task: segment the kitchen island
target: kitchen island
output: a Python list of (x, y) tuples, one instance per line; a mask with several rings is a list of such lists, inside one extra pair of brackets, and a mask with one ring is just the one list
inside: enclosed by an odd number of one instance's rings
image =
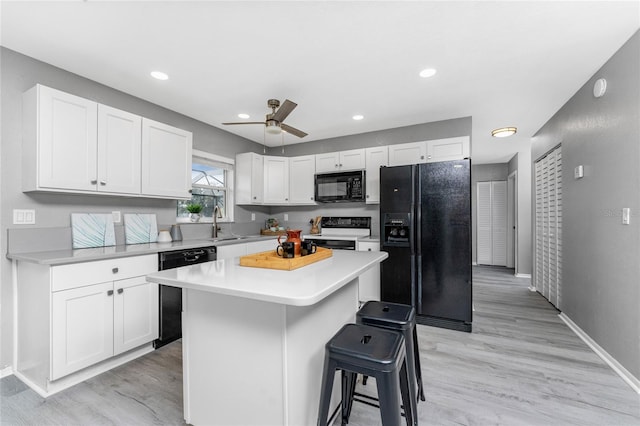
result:
[[(154, 273), (147, 276), (148, 281), (183, 288), (183, 364), (184, 416), (187, 423), (198, 425), (307, 425), (316, 423), (324, 356), (324, 345), (345, 323), (354, 321), (358, 305), (358, 278), (364, 272), (378, 264), (387, 257), (387, 252), (365, 252), (335, 251), (332, 257), (292, 271), (283, 271), (239, 266), (239, 258), (221, 260)], [(340, 395), (336, 388), (333, 395)]]

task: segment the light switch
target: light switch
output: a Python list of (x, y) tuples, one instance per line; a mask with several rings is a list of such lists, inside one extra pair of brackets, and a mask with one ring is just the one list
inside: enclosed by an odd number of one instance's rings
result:
[(256, 218), (255, 213), (251, 213), (251, 220), (254, 221), (255, 221)]
[(112, 215), (113, 221), (114, 223), (118, 223), (121, 222), (121, 212), (119, 211), (112, 211)]
[(284, 216), (284, 220), (285, 222), (289, 220), (289, 218), (288, 214), (285, 213)]
[(575, 167), (574, 172), (574, 178), (577, 179), (583, 178), (584, 174), (584, 172), (583, 165), (578, 165), (580, 166)]
[(35, 224), (35, 210), (31, 209), (13, 209), (13, 224), (22, 225), (31, 224)]
[(630, 208), (623, 208), (622, 211), (622, 224), (629, 225), (630, 223)]

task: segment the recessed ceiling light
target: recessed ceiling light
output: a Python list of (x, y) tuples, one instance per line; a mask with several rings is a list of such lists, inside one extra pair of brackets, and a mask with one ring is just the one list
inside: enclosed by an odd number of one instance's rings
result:
[(428, 69), (424, 69), (419, 73), (420, 77), (424, 78), (428, 78), (434, 76), (437, 72), (437, 70), (433, 68), (426, 68)]
[(494, 129), (490, 134), (494, 137), (501, 137), (499, 138), (511, 136), (517, 132), (517, 128), (515, 127), (506, 127), (502, 128)]
[(246, 119), (250, 118), (250, 115), (245, 113), (240, 113), (239, 112), (238, 117), (242, 119)]
[(364, 117), (363, 115), (357, 114), (352, 117), (354, 121), (355, 120), (358, 121), (363, 119)]
[(160, 71), (153, 71), (149, 74), (151, 74), (151, 76), (159, 80), (168, 80), (169, 76), (167, 74)]

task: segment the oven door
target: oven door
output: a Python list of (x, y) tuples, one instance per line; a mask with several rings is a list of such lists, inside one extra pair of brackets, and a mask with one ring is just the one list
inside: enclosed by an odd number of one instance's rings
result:
[(312, 238), (305, 238), (305, 241), (310, 241), (315, 242), (317, 246), (325, 248), (341, 250), (356, 250), (356, 240), (334, 239)]

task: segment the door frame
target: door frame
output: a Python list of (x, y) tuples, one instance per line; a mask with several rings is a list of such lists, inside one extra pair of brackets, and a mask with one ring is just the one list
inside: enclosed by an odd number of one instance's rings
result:
[(515, 170), (507, 177), (507, 268), (515, 268), (514, 274), (518, 276), (518, 197), (517, 184), (518, 186), (517, 170)]

